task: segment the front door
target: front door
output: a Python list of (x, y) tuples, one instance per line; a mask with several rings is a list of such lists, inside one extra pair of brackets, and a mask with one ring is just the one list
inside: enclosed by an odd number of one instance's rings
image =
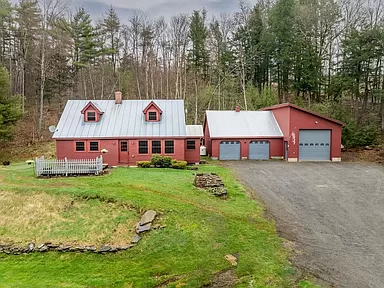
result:
[(119, 162), (122, 164), (128, 164), (129, 162), (129, 156), (128, 145), (128, 141), (124, 141), (119, 141)]

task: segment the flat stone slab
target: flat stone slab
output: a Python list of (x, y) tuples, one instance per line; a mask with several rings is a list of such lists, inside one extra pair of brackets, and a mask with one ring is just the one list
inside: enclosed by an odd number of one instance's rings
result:
[(105, 246), (101, 247), (98, 251), (99, 253), (108, 252), (112, 249), (112, 248), (108, 246)]
[(145, 225), (142, 226), (142, 224), (141, 226), (139, 222), (136, 227), (136, 233), (142, 233), (150, 230), (151, 228), (151, 223), (149, 223)]
[(131, 241), (131, 243), (134, 243), (132, 244), (138, 243), (141, 239), (141, 237), (139, 235), (135, 234)]
[(153, 221), (155, 218), (157, 214), (156, 211), (152, 210), (149, 210), (145, 212), (143, 216), (142, 216), (139, 224), (142, 226), (149, 223), (153, 222)]

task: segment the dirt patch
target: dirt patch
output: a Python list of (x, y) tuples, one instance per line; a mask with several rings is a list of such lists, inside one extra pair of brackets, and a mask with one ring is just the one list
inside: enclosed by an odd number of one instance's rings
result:
[(230, 288), (235, 287), (236, 282), (237, 284), (238, 279), (234, 270), (230, 269), (231, 270), (222, 271), (214, 275), (211, 285), (205, 287), (214, 288)]
[(70, 245), (102, 245), (106, 244), (115, 245), (120, 245), (124, 243), (128, 243), (134, 233), (131, 228), (138, 220), (138, 213), (129, 209), (125, 209), (119, 203), (101, 202), (94, 199), (88, 200), (72, 198), (66, 195), (53, 195), (42, 193), (31, 192), (27, 193), (17, 193), (9, 191), (0, 191), (0, 243), (7, 244), (25, 244), (30, 242), (39, 243), (44, 243), (48, 242), (57, 243), (64, 243)]

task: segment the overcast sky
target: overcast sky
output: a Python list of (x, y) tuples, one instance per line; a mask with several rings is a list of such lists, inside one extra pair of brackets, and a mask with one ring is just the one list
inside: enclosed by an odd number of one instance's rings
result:
[[(163, 16), (168, 20), (170, 16), (182, 13), (190, 13), (194, 10), (200, 10), (204, 8), (208, 10), (209, 16), (213, 14), (218, 15), (222, 12), (234, 12), (238, 10), (238, 0), (72, 0), (72, 5), (73, 9), (80, 7), (84, 7), (92, 16), (95, 20), (103, 15), (110, 5), (114, 6), (123, 23), (131, 15), (133, 11), (139, 9), (145, 12), (151, 17), (156, 18)], [(253, 4), (257, 2), (257, 0), (247, 0), (248, 3)]]

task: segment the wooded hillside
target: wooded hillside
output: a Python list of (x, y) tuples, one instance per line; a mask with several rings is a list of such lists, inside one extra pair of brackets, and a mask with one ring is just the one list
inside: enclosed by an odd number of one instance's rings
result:
[(40, 140), (49, 126), (55, 123), (67, 99), (113, 99), (115, 90), (122, 90), (125, 99), (184, 99), (187, 107), (187, 120), (189, 124), (202, 123), (205, 109), (233, 109), (237, 103), (245, 110), (257, 109), (261, 107), (287, 101), (325, 114), (345, 122), (343, 141), (346, 146), (364, 146), (379, 142), (384, 130), (384, 1), (342, 0), (281, 0), (273, 1), (261, 0), (254, 8), (241, 1), (237, 12), (209, 17), (204, 9), (174, 16), (169, 19), (154, 19), (140, 11), (120, 19), (111, 6), (102, 19), (92, 19), (89, 13), (81, 8), (71, 12), (68, 3), (60, 0), (44, 0), (38, 1), (22, 0), (14, 6), (6, 0), (0, 0), (0, 64), (8, 70), (11, 92), (2, 92), (1, 98), (16, 101), (24, 117), (30, 125), (24, 141)]

